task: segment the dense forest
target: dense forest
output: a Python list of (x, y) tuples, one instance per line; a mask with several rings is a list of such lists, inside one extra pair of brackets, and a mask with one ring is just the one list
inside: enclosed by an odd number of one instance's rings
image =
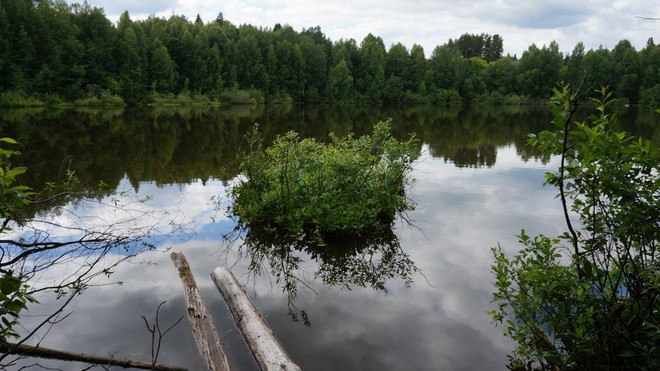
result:
[(167, 19), (155, 17), (133, 21), (126, 11), (115, 25), (106, 16), (103, 10), (84, 3), (70, 5), (60, 0), (0, 0), (0, 105), (20, 105), (77, 102), (81, 104), (170, 103), (215, 101), (237, 103), (285, 102), (316, 103), (324, 102), (415, 103), (447, 104), (464, 102), (521, 103), (547, 100), (551, 88), (559, 81), (579, 82), (586, 73), (588, 85), (609, 86), (622, 101), (660, 106), (660, 47), (650, 38), (642, 50), (636, 51), (629, 41), (623, 39), (611, 50), (604, 48), (588, 50), (579, 42), (570, 54), (561, 53), (556, 42), (541, 46), (532, 45), (520, 56), (503, 55), (503, 40), (499, 35), (465, 34), (436, 47), (428, 58), (420, 44), (409, 48), (399, 43), (386, 47), (380, 37), (369, 34), (359, 43), (354, 39), (330, 41), (317, 26), (297, 32), (286, 24), (263, 28), (245, 24), (236, 26), (219, 14), (216, 19), (206, 23), (198, 17), (193, 21), (181, 15), (173, 15)]

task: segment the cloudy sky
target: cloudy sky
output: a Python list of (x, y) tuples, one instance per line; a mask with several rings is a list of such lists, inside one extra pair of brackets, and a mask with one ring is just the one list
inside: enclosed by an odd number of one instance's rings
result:
[(87, 0), (90, 5), (102, 7), (109, 18), (115, 22), (124, 10), (128, 10), (132, 19), (140, 19), (152, 15), (168, 18), (171, 14), (182, 14), (193, 19), (198, 13), (205, 22), (213, 21), (220, 11), (227, 20), (237, 25), (248, 23), (256, 26), (271, 27), (277, 23), (288, 24), (297, 30), (318, 26), (333, 41), (352, 38), (359, 42), (369, 33), (382, 37), (387, 47), (399, 41), (409, 48), (416, 43), (422, 45), (428, 58), (435, 46), (443, 44), (450, 38), (457, 38), (464, 33), (479, 33), (498, 34), (503, 37), (505, 53), (521, 55), (533, 42), (539, 46), (557, 41), (562, 51), (570, 52), (578, 41), (583, 41), (587, 50), (601, 46), (611, 49), (622, 39), (629, 39), (637, 49), (643, 48), (649, 37), (656, 36), (656, 42), (660, 42), (660, 21), (643, 20), (637, 17), (660, 17), (660, 2), (653, 0), (473, 0), (229, 0)]

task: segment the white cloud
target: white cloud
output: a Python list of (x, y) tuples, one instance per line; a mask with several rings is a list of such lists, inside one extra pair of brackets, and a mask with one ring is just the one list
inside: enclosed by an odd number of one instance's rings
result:
[(305, 1), (240, 0), (236, 1), (218, 0), (165, 0), (144, 2), (100, 0), (87, 0), (91, 5), (104, 7), (110, 19), (117, 20), (124, 8), (135, 19), (153, 15), (167, 17), (173, 13), (182, 14), (193, 20), (198, 13), (206, 23), (216, 18), (220, 11), (227, 20), (237, 25), (248, 23), (256, 26), (273, 27), (276, 23), (289, 24), (297, 30), (319, 26), (332, 41), (352, 38), (359, 42), (369, 33), (382, 37), (387, 47), (399, 41), (409, 48), (416, 43), (423, 46), (428, 58), (435, 46), (443, 44), (450, 38), (456, 38), (465, 33), (479, 33), (498, 34), (503, 37), (505, 52), (520, 55), (533, 43), (541, 46), (557, 40), (563, 52), (570, 52), (578, 41), (583, 41), (587, 49), (597, 48), (601, 45), (610, 49), (623, 38), (629, 39), (637, 49), (644, 47), (647, 39), (658, 32), (658, 22), (642, 21), (635, 16), (660, 16), (660, 4), (649, 0), (639, 1), (624, 0), (612, 2), (601, 0), (587, 0), (583, 1), (561, 0), (554, 1), (534, 0), (522, 2), (509, 0), (413, 1), (394, 0), (385, 3), (373, 0), (361, 1), (336, 0), (332, 1), (311, 0)]

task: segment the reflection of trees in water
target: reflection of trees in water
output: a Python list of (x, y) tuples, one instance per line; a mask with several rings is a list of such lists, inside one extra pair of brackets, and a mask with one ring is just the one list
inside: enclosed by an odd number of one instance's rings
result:
[(495, 163), (497, 155), (497, 151), (495, 147), (487, 144), (481, 144), (474, 148), (459, 148), (454, 155), (453, 162), (458, 167), (492, 167)]
[(540, 153), (526, 143), (528, 135), (548, 128), (548, 109), (542, 106), (536, 107), (506, 106), (501, 107), (483, 106), (476, 106), (453, 111), (446, 111), (444, 115), (439, 113), (431, 115), (431, 121), (420, 127), (423, 133), (417, 132), (420, 139), (429, 144), (430, 154), (435, 157), (440, 157), (461, 167), (470, 167), (493, 166), (496, 161), (498, 147), (515, 144), (518, 154), (526, 161), (531, 158), (548, 161)]
[[(82, 187), (94, 187), (101, 179), (112, 189), (126, 176), (137, 189), (140, 182), (154, 182), (158, 184), (186, 184), (198, 179), (214, 179), (228, 180), (236, 176), (240, 160), (236, 158), (236, 152), (243, 142), (244, 135), (257, 121), (267, 144), (278, 134), (293, 130), (302, 136), (326, 140), (332, 131), (341, 138), (351, 132), (359, 135), (369, 132), (374, 123), (391, 117), (393, 121), (393, 135), (401, 140), (407, 138), (409, 133), (415, 133), (422, 143), (428, 143), (431, 156), (441, 157), (460, 166), (492, 166), (497, 158), (492, 149), (513, 143), (524, 162), (532, 159), (547, 161), (548, 157), (526, 144), (528, 135), (549, 128), (549, 109), (545, 106), (452, 106), (446, 107), (424, 106), (401, 107), (359, 106), (234, 106), (230, 107), (167, 107), (124, 109), (24, 109), (0, 110), (0, 128), (4, 135), (15, 138), (24, 146), (21, 164), (31, 169), (22, 179), (23, 183), (37, 188), (44, 180), (59, 179), (67, 168), (74, 169)], [(660, 136), (660, 116), (651, 110), (641, 107), (620, 112), (621, 127), (630, 132), (656, 141)]]
[(242, 258), (248, 258), (250, 274), (260, 275), (268, 272), (287, 295), (289, 314), (294, 321), (302, 319), (306, 325), (310, 325), (307, 313), (296, 306), (295, 301), (300, 286), (313, 290), (304, 277), (306, 270), (301, 267), (309, 260), (318, 265), (318, 269), (312, 274), (314, 278), (329, 286), (338, 286), (349, 290), (354, 287), (371, 288), (386, 291), (386, 281), (394, 279), (402, 279), (407, 286), (413, 282), (413, 274), (419, 271), (415, 264), (403, 250), (397, 237), (390, 226), (384, 226), (378, 230), (352, 237), (334, 236), (320, 236), (307, 233), (300, 237), (293, 237), (270, 229), (256, 228), (246, 230), (241, 245), (238, 250)]

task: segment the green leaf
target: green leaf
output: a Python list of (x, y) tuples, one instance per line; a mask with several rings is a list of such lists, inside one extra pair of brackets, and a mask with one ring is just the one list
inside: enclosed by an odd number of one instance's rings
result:
[(17, 167), (6, 171), (5, 176), (6, 178), (14, 180), (17, 175), (18, 175), (22, 174), (26, 172), (27, 168), (23, 167)]
[(11, 138), (7, 137), (2, 137), (4, 138), (0, 138), (0, 141), (5, 142), (11, 144), (17, 144), (19, 143), (15, 140)]
[(11, 312), (15, 313), (16, 317), (18, 314), (21, 310), (26, 308), (25, 303), (19, 300), (12, 300), (11, 302), (7, 303), (6, 308)]
[(589, 278), (593, 277), (593, 268), (592, 264), (588, 261), (585, 261), (583, 265), (585, 274)]
[(18, 291), (20, 287), (21, 281), (16, 277), (8, 275), (4, 275), (0, 281), (0, 291), (5, 295), (9, 295), (13, 293)]
[(634, 352), (630, 350), (627, 350), (620, 353), (619, 354), (620, 357), (627, 358), (631, 358), (636, 356), (635, 352)]
[(27, 191), (31, 190), (31, 188), (27, 186), (23, 185), (18, 185), (13, 187), (10, 189), (17, 191)]

